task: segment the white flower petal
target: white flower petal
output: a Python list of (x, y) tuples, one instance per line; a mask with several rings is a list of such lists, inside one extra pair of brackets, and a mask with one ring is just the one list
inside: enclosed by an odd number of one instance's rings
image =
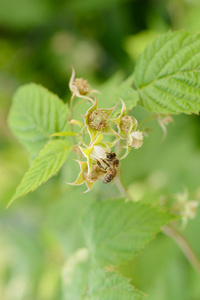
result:
[(143, 135), (141, 131), (135, 131), (131, 133), (130, 136), (138, 140), (142, 140), (143, 139)]
[(133, 131), (133, 132), (129, 134), (128, 139), (128, 145), (136, 149), (140, 148), (142, 146), (143, 140), (143, 133), (140, 131)]
[(90, 155), (91, 159), (95, 160), (99, 160), (99, 158), (105, 159), (106, 157), (106, 152), (104, 148), (100, 146), (94, 146), (92, 153)]

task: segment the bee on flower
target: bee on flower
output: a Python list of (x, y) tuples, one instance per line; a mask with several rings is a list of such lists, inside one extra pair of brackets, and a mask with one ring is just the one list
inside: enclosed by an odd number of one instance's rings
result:
[(91, 146), (87, 148), (80, 147), (80, 149), (87, 160), (87, 162), (83, 162), (79, 161), (78, 162), (80, 166), (80, 172), (77, 179), (71, 184), (74, 185), (80, 185), (84, 183), (86, 184), (87, 188), (86, 192), (90, 190), (93, 186), (95, 182), (101, 179), (104, 184), (109, 183), (116, 177), (118, 173), (119, 161), (115, 153), (111, 152), (111, 149), (106, 144), (102, 143), (103, 135), (99, 134)]
[[(137, 129), (138, 123), (134, 117), (129, 115), (123, 100), (121, 99), (122, 108), (120, 109), (119, 113), (115, 112), (118, 105), (118, 101), (113, 108), (99, 108), (97, 98), (91, 99), (92, 95), (99, 91), (95, 90), (92, 90), (87, 81), (82, 78), (75, 78), (75, 72), (72, 68), (72, 74), (69, 85), (72, 95), (70, 103), (70, 116), (69, 120), (73, 134), (73, 125), (78, 125), (81, 129), (80, 134), (76, 134), (74, 137), (75, 151), (79, 157), (76, 161), (77, 161), (80, 167), (80, 171), (76, 180), (71, 185), (81, 185), (85, 183), (87, 188), (86, 192), (90, 190), (98, 180), (102, 180), (102, 183), (107, 184), (115, 180), (119, 174), (120, 166), (120, 160), (127, 156), (131, 148), (137, 149), (141, 147), (143, 142), (143, 133)], [(72, 113), (73, 99), (75, 96), (81, 98), (90, 100), (92, 102), (92, 106), (87, 110), (86, 114), (82, 115), (85, 124), (80, 123), (80, 121), (71, 119)], [(125, 154), (120, 158), (120, 152), (124, 147), (126, 150)], [(114, 149), (117, 144), (118, 148), (118, 154), (116, 154)], [(79, 135), (79, 141), (77, 145), (75, 142)], [(85, 135), (89, 135), (89, 143)], [(113, 115), (118, 116), (114, 118)]]

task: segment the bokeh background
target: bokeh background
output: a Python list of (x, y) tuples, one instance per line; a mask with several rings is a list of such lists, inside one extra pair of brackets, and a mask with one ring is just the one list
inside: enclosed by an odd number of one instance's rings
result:
[[(102, 0), (0, 0), (0, 300), (61, 300), (65, 298), (62, 292), (62, 271), (65, 261), (77, 249), (84, 246), (81, 228), (81, 218), (91, 203), (118, 194), (115, 186), (104, 186), (100, 183), (88, 194), (80, 194), (83, 190), (81, 186), (73, 189), (63, 182), (70, 176), (74, 177), (72, 163), (67, 163), (58, 174), (31, 194), (18, 200), (7, 210), (5, 208), (21, 179), (29, 164), (28, 154), (12, 134), (7, 125), (7, 117), (12, 101), (12, 96), (16, 89), (23, 84), (31, 82), (40, 83), (58, 95), (66, 102), (69, 98), (68, 82), (71, 75), (71, 64), (76, 70), (77, 76), (87, 78), (93, 87), (96, 88), (119, 72), (127, 76), (133, 72), (136, 59), (146, 45), (157, 36), (170, 30), (186, 29), (192, 32), (200, 31), (200, 2), (196, 0)], [(163, 196), (173, 195), (187, 189), (191, 200), (199, 198), (200, 192), (199, 180), (200, 160), (200, 118), (195, 116), (175, 116), (173, 124), (169, 125), (167, 138), (161, 144), (162, 132), (155, 120), (148, 124), (152, 129), (149, 138), (145, 139), (143, 147), (133, 152), (122, 163), (121, 179), (137, 201), (157, 201)], [(149, 300), (200, 300), (200, 279), (175, 243), (161, 233), (157, 238), (146, 247), (143, 252), (127, 265), (121, 267), (122, 274), (131, 278), (132, 283), (139, 289), (150, 295)], [(184, 233), (198, 256), (200, 257), (200, 214), (198, 211), (196, 218), (188, 223)], [(141, 121), (147, 112), (139, 108), (132, 112)]]

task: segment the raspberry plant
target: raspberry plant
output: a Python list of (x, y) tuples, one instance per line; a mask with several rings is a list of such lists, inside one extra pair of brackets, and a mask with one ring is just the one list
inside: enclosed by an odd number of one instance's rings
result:
[[(75, 181), (70, 184), (75, 186), (85, 184), (87, 193), (94, 187), (96, 183), (104, 179), (107, 174), (112, 171), (113, 180), (122, 195), (117, 199), (102, 199), (98, 202), (95, 198), (93, 203), (84, 217), (82, 226), (85, 238), (86, 247), (77, 250), (68, 261), (64, 274), (65, 299), (142, 299), (147, 296), (136, 289), (127, 278), (122, 277), (117, 270), (118, 266), (131, 260), (162, 228), (164, 232), (175, 239), (178, 234), (177, 227), (181, 218), (185, 221), (195, 216), (197, 201), (180, 201), (176, 199), (172, 205), (137, 203), (133, 200), (121, 183), (120, 162), (124, 159), (128, 159), (129, 151), (139, 151), (146, 138), (150, 138), (149, 129), (145, 127), (148, 120), (155, 118), (162, 128), (165, 137), (167, 124), (173, 121), (171, 115), (183, 113), (188, 114), (199, 113), (200, 107), (200, 91), (199, 87), (200, 73), (200, 35), (187, 33), (183, 30), (162, 35), (146, 48), (137, 61), (134, 73), (126, 80), (117, 84), (111, 82), (106, 89), (101, 87), (97, 90), (92, 89), (86, 80), (82, 78), (75, 78), (74, 68), (69, 84), (71, 94), (70, 105), (66, 104), (55, 95), (40, 85), (34, 84), (28, 84), (18, 89), (14, 96), (9, 118), (9, 125), (15, 136), (20, 140), (30, 153), (31, 163), (29, 167), (10, 202), (33, 191), (57, 172), (69, 158), (72, 153), (75, 159), (74, 164), (79, 163), (80, 170)], [(149, 119), (138, 122), (132, 112), (138, 104), (150, 112)], [(199, 272), (200, 265), (198, 260), (190, 249), (187, 257)], [(115, 153), (120, 166), (110, 166), (111, 162), (107, 158), (108, 153)], [(80, 105), (84, 105), (84, 114), (78, 118), (74, 118), (74, 113)]]

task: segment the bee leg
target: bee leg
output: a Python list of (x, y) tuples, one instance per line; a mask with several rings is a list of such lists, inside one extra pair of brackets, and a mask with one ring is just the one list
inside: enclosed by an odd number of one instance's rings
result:
[(102, 170), (106, 170), (106, 167), (105, 169), (97, 159), (97, 163), (100, 169)]
[(109, 168), (110, 166), (103, 158), (102, 160)]
[(107, 171), (102, 169), (99, 169), (99, 172), (105, 174), (107, 173)]

